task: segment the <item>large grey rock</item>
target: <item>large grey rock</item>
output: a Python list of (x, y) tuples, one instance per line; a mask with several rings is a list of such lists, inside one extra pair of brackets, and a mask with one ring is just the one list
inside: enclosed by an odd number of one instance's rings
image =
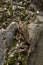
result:
[[(28, 28), (29, 28), (28, 31), (29, 31), (29, 37), (32, 38), (31, 40), (32, 43), (30, 48), (31, 48), (32, 52), (34, 52), (34, 53), (31, 54), (31, 56), (30, 56), (29, 64), (28, 65), (43, 65), (43, 16), (37, 16), (37, 23), (31, 23), (31, 24), (30, 23)], [(35, 48), (35, 45), (37, 44), (37, 48), (35, 49), (36, 52), (34, 52), (34, 50), (32, 50), (33, 49)], [(41, 34), (41, 35), (40, 34)]]
[(14, 38), (15, 32), (18, 28), (18, 24), (14, 22), (13, 22), (7, 27), (6, 31), (5, 36), (4, 36), (6, 41), (5, 44), (6, 42), (6, 47), (11, 47), (8, 45), (12, 45), (10, 44), (12, 43)]
[(32, 44), (30, 44), (30, 48), (28, 52), (29, 53), (33, 52), (35, 50), (35, 46), (37, 43), (37, 42), (39, 39), (40, 34), (43, 29), (43, 24), (41, 24), (31, 23), (30, 25), (29, 23), (28, 29), (29, 33), (29, 37), (30, 41), (28, 41)]
[(13, 40), (13, 39), (16, 29), (18, 29), (18, 24), (14, 22), (13, 22), (6, 28), (8, 29), (0, 29), (0, 65), (3, 65), (4, 59), (5, 61), (6, 51), (7, 50), (6, 47), (8, 47), (9, 45), (9, 48), (11, 44)]

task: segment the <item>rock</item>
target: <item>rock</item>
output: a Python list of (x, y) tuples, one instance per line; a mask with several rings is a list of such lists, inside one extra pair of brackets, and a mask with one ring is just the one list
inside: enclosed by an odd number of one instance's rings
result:
[[(43, 0), (31, 0), (36, 6), (38, 9), (43, 11)], [(40, 5), (39, 6), (39, 4), (40, 4)]]
[(13, 39), (15, 32), (18, 28), (18, 24), (16, 22), (12, 22), (6, 29), (0, 29), (0, 65), (3, 65), (3, 63), (5, 59), (6, 53), (6, 49), (7, 51), (6, 47), (10, 47), (13, 40)]
[(37, 43), (37, 42), (39, 39), (40, 34), (43, 29), (43, 24), (39, 24), (33, 23), (29, 24), (29, 28), (28, 26), (29, 30), (28, 28), (29, 34), (30, 41), (29, 42), (31, 43), (29, 53), (33, 52), (35, 48), (35, 46)]
[(15, 32), (18, 28), (18, 24), (16, 22), (12, 22), (6, 29), (6, 33), (4, 37), (5, 37), (6, 43), (6, 47), (9, 47), (9, 44), (10, 46), (13, 41), (14, 36)]
[[(42, 22), (42, 19), (40, 20), (40, 24), (38, 22), (39, 19), (37, 18), (38, 20), (37, 20), (37, 23), (34, 23), (34, 22), (30, 24), (29, 24), (28, 31), (29, 31), (29, 37), (30, 37), (32, 44), (30, 45), (30, 48), (31, 50), (30, 50), (32, 53), (31, 52), (30, 59), (28, 60), (29, 61), (29, 64), (28, 65), (43, 65), (43, 23), (41, 23)], [(36, 44), (37, 44), (37, 48), (36, 49), (34, 49)], [(40, 16), (39, 16), (40, 17)], [(42, 16), (41, 17), (42, 17)], [(41, 35), (40, 35), (41, 34)], [(32, 38), (32, 39), (31, 38)], [(33, 49), (32, 48), (33, 48)], [(36, 52), (35, 51), (36, 51)], [(34, 52), (35, 52), (35, 53)], [(34, 55), (35, 54), (35, 55)], [(40, 60), (41, 59), (41, 60)]]
[(36, 38), (37, 39), (43, 27), (43, 24), (31, 23), (31, 25), (30, 23), (28, 27), (29, 29), (28, 28), (30, 37), (31, 38), (33, 39), (31, 41), (33, 42), (34, 39), (34, 42)]
[(12, 8), (13, 10), (17, 10), (15, 9), (17, 8), (14, 4)]
[(4, 29), (0, 29), (0, 65), (2, 65), (5, 59), (5, 52), (6, 54), (5, 49), (4, 40), (3, 39), (5, 30)]
[(36, 12), (37, 9), (35, 5), (34, 4), (30, 4), (29, 9), (30, 11), (35, 12)]
[(39, 15), (38, 14), (37, 19), (39, 23), (43, 23), (43, 16)]
[(5, 21), (2, 25), (2, 26), (5, 30), (6, 27), (6, 25)]
[[(39, 16), (39, 15), (35, 18), (37, 18), (37, 23), (31, 23), (29, 26), (29, 34), (32, 39), (31, 42), (33, 42), (33, 43), (38, 45), (36, 50), (35, 51), (37, 50), (38, 52), (37, 51), (38, 55), (37, 53), (35, 60), (36, 59), (33, 63), (34, 56), (32, 56), (32, 61), (30, 60), (31, 65), (39, 65), (43, 65), (43, 51), (42, 53), (43, 49), (43, 39), (42, 41), (43, 37), (43, 16)], [(38, 43), (37, 41), (38, 39)], [(41, 20), (41, 18), (42, 18), (42, 19)], [(38, 22), (38, 20), (39, 20), (39, 21)], [(41, 34), (41, 35), (40, 36), (40, 34)], [(33, 46), (34, 46), (34, 45), (33, 44)], [(31, 60), (31, 57), (30, 58)], [(40, 61), (40, 59), (41, 59), (41, 60)], [(34, 64), (34, 63), (35, 63), (36, 64)], [(29, 65), (30, 65), (30, 64), (29, 63)]]

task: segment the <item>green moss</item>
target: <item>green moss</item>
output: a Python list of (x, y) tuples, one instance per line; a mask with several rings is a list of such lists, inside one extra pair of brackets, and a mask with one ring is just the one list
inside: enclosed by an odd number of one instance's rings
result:
[(24, 57), (22, 57), (19, 59), (18, 60), (20, 64), (21, 65), (27, 65), (26, 58)]
[[(28, 53), (27, 52), (28, 50), (24, 52), (20, 53), (19, 54), (18, 49), (15, 53), (13, 50), (14, 53), (12, 58), (9, 54), (8, 54), (4, 63), (4, 65), (13, 65), (18, 62), (20, 65), (27, 65), (27, 58), (26, 60)], [(9, 52), (14, 48), (16, 47), (17, 43), (15, 40), (12, 44), (11, 49), (10, 47)], [(11, 52), (11, 54), (12, 54), (12, 53)]]
[[(8, 58), (4, 64), (5, 65), (13, 65), (18, 62), (19, 63), (21, 64), (19, 65), (27, 65), (27, 61), (26, 61), (25, 57), (20, 56), (19, 53), (16, 52), (12, 58), (10, 57), (8, 57)], [(22, 58), (19, 58), (20, 57)]]
[(4, 62), (4, 65), (8, 65), (6, 64), (10, 65), (14, 65), (18, 60), (17, 57), (18, 59), (18, 53), (16, 52), (13, 57), (9, 57), (8, 55), (8, 59), (7, 57), (6, 62)]
[(25, 8), (21, 10), (21, 17), (20, 15), (21, 20), (25, 20), (23, 19), (27, 16), (26, 9)]

